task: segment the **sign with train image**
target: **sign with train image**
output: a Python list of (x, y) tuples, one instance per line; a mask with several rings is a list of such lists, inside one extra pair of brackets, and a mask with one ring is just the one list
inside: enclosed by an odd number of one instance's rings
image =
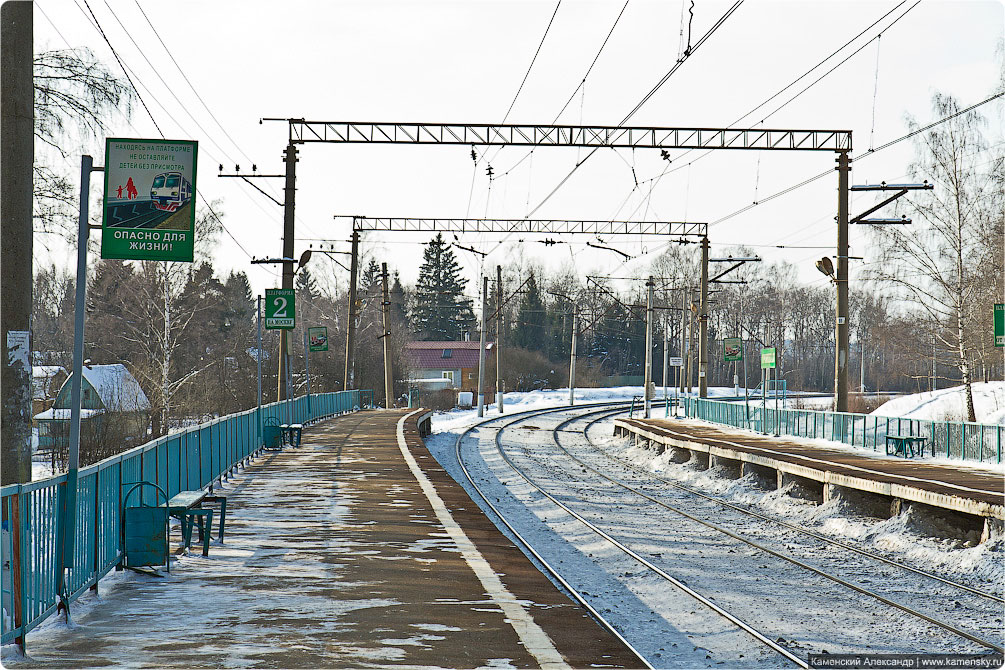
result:
[(124, 139), (108, 138), (106, 142), (105, 173), (101, 252), (101, 258), (192, 262), (194, 252), (195, 190), (198, 142), (184, 140)]

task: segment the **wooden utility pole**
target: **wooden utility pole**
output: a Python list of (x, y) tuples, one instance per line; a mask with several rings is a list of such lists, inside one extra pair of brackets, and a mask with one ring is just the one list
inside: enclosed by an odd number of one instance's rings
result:
[(501, 415), (504, 411), (503, 391), (501, 380), (501, 344), (503, 328), (503, 286), (501, 265), (497, 265), (497, 286), (496, 317), (496, 334), (495, 343), (496, 355), (495, 359), (496, 365), (496, 382), (495, 391), (497, 396), (498, 410)]
[[(291, 139), (284, 153), (284, 162), (286, 163), (285, 184), (282, 288), (294, 290), (294, 271), (295, 203), (297, 150)], [(287, 398), (287, 394), (289, 371), (289, 358), (292, 345), (287, 329), (280, 329), (280, 353), (278, 361), (277, 392), (277, 400), (281, 401)]]
[(382, 335), (383, 341), (384, 363), (385, 409), (391, 409), (394, 403), (392, 365), (391, 352), (390, 307), (387, 265), (385, 261), (382, 265), (382, 291), (383, 295), (382, 302), (383, 323), (384, 331)]
[(0, 138), (3, 154), (0, 176), (0, 212), (3, 266), (0, 312), (3, 330), (0, 383), (3, 389), (0, 437), (0, 470), (3, 484), (31, 482), (31, 374), (30, 339), (33, 280), (32, 269), (33, 122), (33, 3), (3, 2), (0, 17)]
[(357, 291), (359, 256), (358, 250), (359, 238), (359, 232), (354, 228), (352, 235), (350, 274), (347, 327), (345, 358), (345, 366), (343, 390), (349, 390), (353, 388), (354, 380), (354, 354), (356, 335), (357, 307)]
[(477, 399), (478, 417), (483, 417), (485, 408), (484, 397), (484, 385), (486, 332), (488, 324), (488, 314), (487, 310), (488, 302), (488, 276), (483, 274), (482, 307), (482, 313), (480, 335)]

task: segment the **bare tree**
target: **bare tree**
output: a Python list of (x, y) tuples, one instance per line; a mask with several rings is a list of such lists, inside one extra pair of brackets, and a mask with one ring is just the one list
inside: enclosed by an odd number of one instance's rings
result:
[[(929, 180), (936, 187), (911, 200), (909, 205), (916, 222), (908, 229), (897, 226), (880, 227), (875, 233), (879, 242), (880, 257), (869, 275), (897, 288), (902, 297), (915, 305), (926, 316), (937, 339), (954, 352), (961, 381), (965, 388), (967, 421), (975, 421), (972, 386), (973, 344), (978, 326), (974, 313), (990, 312), (992, 304), (983, 304), (989, 293), (983, 289), (994, 282), (996, 252), (988, 244), (1001, 247), (1001, 238), (994, 242), (994, 228), (1001, 229), (1002, 203), (1001, 175), (1003, 168), (1001, 145), (991, 146), (984, 135), (986, 121), (976, 110), (959, 115), (919, 136), (916, 161), (911, 166), (912, 178)], [(947, 117), (961, 111), (957, 101), (950, 96), (934, 94), (933, 111), (937, 117)], [(918, 125), (911, 119), (908, 124), (914, 129)]]
[[(113, 110), (119, 110), (128, 117), (131, 112), (134, 94), (127, 82), (116, 77), (87, 48), (47, 51), (35, 55), (33, 61), (34, 103), (34, 135), (37, 141), (66, 158), (72, 153), (65, 146), (78, 147), (81, 139), (102, 137), (106, 128), (105, 121)], [(36, 159), (34, 167), (33, 214), (36, 232), (55, 232), (72, 233), (77, 197), (72, 180)], [(70, 138), (71, 130), (76, 131), (76, 137)]]

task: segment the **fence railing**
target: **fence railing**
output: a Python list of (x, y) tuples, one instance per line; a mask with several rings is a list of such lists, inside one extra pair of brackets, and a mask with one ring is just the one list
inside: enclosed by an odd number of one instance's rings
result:
[(1005, 442), (1005, 426), (965, 422), (939, 421), (801, 409), (774, 409), (774, 399), (769, 398), (765, 407), (759, 402), (726, 401), (694, 398), (684, 398), (685, 416), (766, 433), (831, 440), (874, 451), (886, 450), (886, 435), (920, 435), (929, 439), (928, 449), (933, 449), (936, 455), (968, 461), (1001, 463), (1003, 442)]
[[(354, 390), (302, 396), (223, 417), (151, 441), (78, 471), (76, 527), (72, 566), (64, 571), (61, 553), (67, 494), (65, 474), (25, 484), (10, 485), (0, 488), (0, 557), (2, 561), (0, 639), (3, 645), (16, 640), (23, 645), (25, 635), (61, 606), (67, 606), (121, 562), (123, 556), (120, 523), (122, 497), (131, 483), (142, 481), (154, 482), (170, 496), (185, 490), (200, 489), (211, 485), (262, 448), (262, 424), (271, 417), (281, 422), (305, 423), (373, 405), (373, 391)], [(132, 495), (129, 505), (157, 504), (145, 486), (141, 496)]]

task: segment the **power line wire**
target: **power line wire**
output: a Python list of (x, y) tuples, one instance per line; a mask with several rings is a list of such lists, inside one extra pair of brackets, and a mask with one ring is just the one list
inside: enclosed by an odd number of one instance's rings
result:
[(552, 15), (544, 32), (533, 57), (531, 61), (503, 119), (502, 124), (505, 124), (525, 84), (534, 65), (554, 20), (562, 1), (558, 0)]

